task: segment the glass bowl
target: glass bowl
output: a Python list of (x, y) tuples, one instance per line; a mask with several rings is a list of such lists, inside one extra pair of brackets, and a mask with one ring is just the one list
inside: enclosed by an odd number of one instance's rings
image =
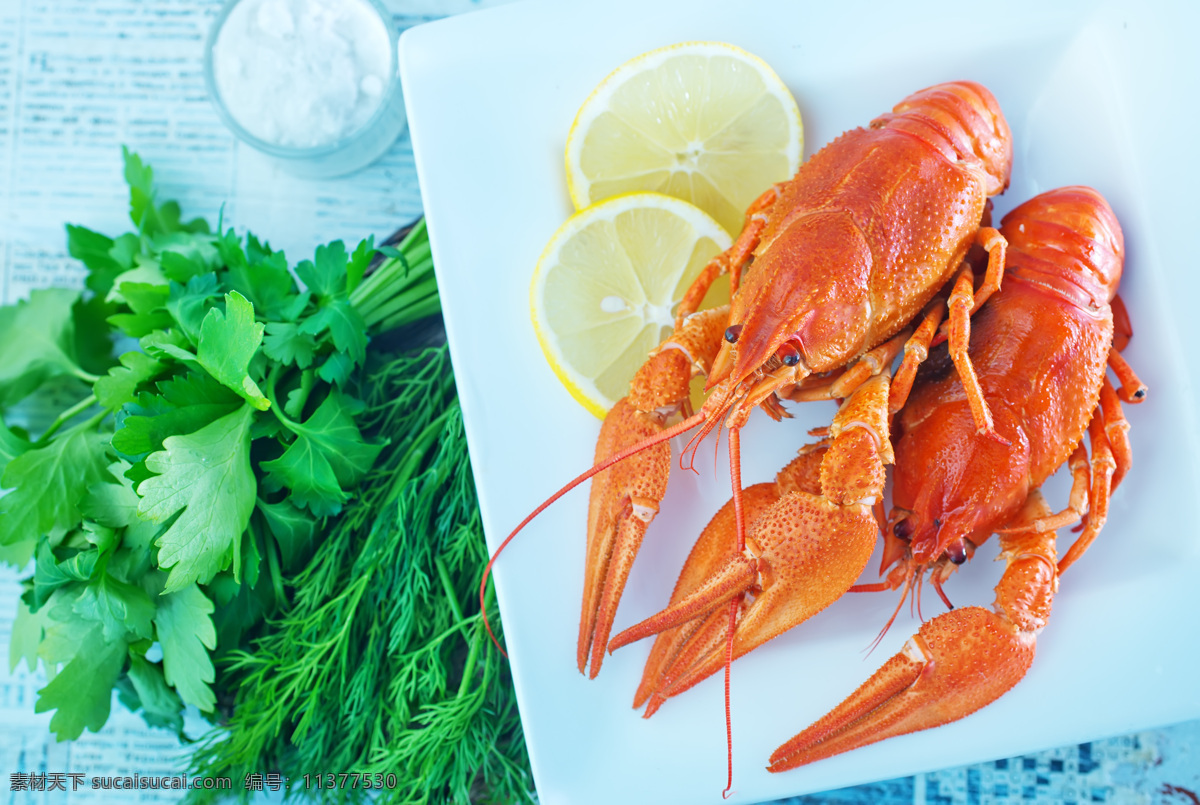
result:
[(398, 35), (389, 13), (379, 0), (353, 0), (374, 12), (386, 30), (389, 48), (387, 80), (381, 91), (380, 105), (361, 125), (329, 142), (309, 147), (297, 147), (269, 142), (252, 133), (234, 117), (220, 91), (216, 76), (214, 53), (220, 33), (233, 10), (242, 3), (251, 0), (228, 0), (212, 24), (205, 44), (204, 57), (204, 77), (209, 96), (220, 118), (239, 140), (275, 160), (290, 173), (307, 178), (329, 178), (344, 175), (366, 167), (384, 154), (404, 129), (407, 121), (398, 69)]

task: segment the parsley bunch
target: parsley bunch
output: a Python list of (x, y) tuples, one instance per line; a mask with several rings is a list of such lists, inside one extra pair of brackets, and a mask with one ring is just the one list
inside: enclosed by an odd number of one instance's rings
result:
[[(392, 439), (408, 437), (365, 425), (362, 392), (371, 336), (439, 311), (425, 230), (418, 225), (396, 249), (375, 249), (369, 238), (352, 251), (336, 240), (290, 270), (285, 256), (253, 237), (181, 217), (179, 205), (155, 200), (152, 172), (135, 154), (124, 153), (134, 231), (115, 238), (69, 225), (69, 251), (89, 268), (84, 292), (49, 288), (0, 311), (0, 484), (0, 559), (21, 568), (36, 558), (14, 625), (10, 661), (44, 662), (53, 678), (39, 693), (36, 711), (55, 711), (49, 727), (63, 741), (105, 725), (114, 687), (128, 707), (141, 710), (149, 723), (181, 732), (185, 704), (215, 718), (234, 697), (219, 659), (268, 629), (263, 619), (289, 603), (289, 574), (300, 572), (351, 501)], [(52, 420), (36, 413), (63, 399)]]

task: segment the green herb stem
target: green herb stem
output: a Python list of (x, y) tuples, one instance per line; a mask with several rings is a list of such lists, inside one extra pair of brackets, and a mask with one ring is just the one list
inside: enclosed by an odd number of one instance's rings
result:
[(415, 241), (412, 236), (416, 230), (400, 244), (397, 250), (398, 256), (386, 257), (379, 266), (358, 285), (350, 295), (351, 302), (357, 304), (376, 292), (378, 288), (400, 281), (418, 271), (425, 271), (432, 265), (431, 251), (427, 240)]
[(356, 308), (369, 325), (388, 315), (379, 311), (392, 309), (406, 300), (426, 295), (430, 284), (436, 289), (436, 284), (431, 273), (418, 277), (414, 277), (414, 281), (396, 284), (392, 287), (384, 289)]
[(440, 415), (426, 426), (414, 441), (408, 450), (403, 464), (397, 473), (391, 491), (386, 497), (390, 499), (394, 498), (404, 486), (408, 484), (421, 465), (427, 451), (436, 440), (439, 433), (444, 427), (445, 421), (450, 414), (452, 409), (444, 409)]
[[(489, 638), (485, 638), (485, 630), (477, 628), (474, 637), (469, 643), (469, 650), (467, 658), (464, 664), (459, 686), (455, 699), (461, 701), (470, 689), (479, 655), (484, 642)], [(486, 680), (487, 669), (485, 665), (485, 678)]]
[(266, 383), (266, 394), (267, 398), (270, 403), (270, 409), (283, 426), (294, 433), (303, 428), (284, 415), (281, 408), (277, 403), (276, 398), (276, 385), (283, 367), (273, 367), (267, 376)]
[(436, 281), (431, 276), (426, 282), (402, 294), (366, 318), (369, 329), (384, 332), (398, 326), (403, 325), (440, 311), (441, 307)]
[[(478, 654), (481, 649), (487, 652), (488, 658), (495, 661), (497, 652), (492, 642), (492, 638), (483, 627), (482, 613), (475, 615), (479, 620), (479, 628), (476, 628), (468, 657), (464, 665), (464, 672), (456, 698), (461, 699), (469, 688), (468, 681), (473, 673)], [(494, 602), (494, 586), (489, 584), (485, 592), (484, 608), (491, 609)], [(484, 678), (481, 683), (480, 688), (486, 688), (490, 682), (493, 662), (484, 662)], [(501, 637), (497, 631), (497, 638)]]
[(423, 318), (437, 314), (441, 311), (440, 297), (434, 296), (411, 306), (408, 310), (400, 312), (393, 317), (382, 322), (378, 330), (382, 332), (417, 321)]
[(349, 294), (349, 301), (362, 317), (371, 332), (383, 332), (433, 314), (440, 310), (431, 252), (424, 219), (420, 220), (401, 242), (394, 253), (398, 255), (386, 259)]
[[(37, 446), (44, 446), (55, 433), (67, 422), (79, 414), (96, 404), (97, 400), (96, 394), (92, 394), (77, 403), (59, 414), (43, 433), (37, 441)], [(108, 413), (107, 409), (94, 416), (89, 424), (98, 423)]]
[[(453, 637), (457, 634), (461, 636), (465, 627), (477, 625), (482, 625), (481, 615), (476, 614), (465, 618), (461, 621), (453, 624), (441, 632), (429, 638), (413, 656), (423, 653), (429, 653), (437, 650), (440, 644)], [(474, 640), (468, 633), (468, 639)]]
[(89, 373), (77, 366), (71, 366), (71, 374), (88, 384), (92, 385), (101, 378), (99, 376)]
[[(316, 378), (314, 370), (310, 367), (302, 370), (300, 378), (300, 383), (297, 391), (298, 395), (294, 403), (296, 411), (302, 412), (314, 387)], [(294, 402), (289, 395), (288, 405), (291, 406)]]
[(280, 561), (277, 553), (278, 547), (275, 541), (270, 539), (264, 539), (264, 550), (266, 554), (270, 570), (270, 578), (275, 599), (276, 606), (283, 606), (287, 600), (284, 588), (283, 575)]
[(397, 247), (399, 251), (404, 251), (412, 244), (416, 241), (421, 240), (428, 244), (427, 223), (425, 218), (421, 217)]
[(470, 636), (465, 626), (465, 620), (451, 581), (448, 570), (443, 559), (440, 555), (435, 555), (434, 562), (437, 572), (448, 602), (465, 640), (470, 641)]
[[(366, 318), (371, 317), (381, 307), (390, 305), (395, 297), (416, 286), (434, 279), (432, 263), (427, 260), (413, 268), (411, 263), (406, 265), (394, 258), (384, 265), (384, 270), (369, 277), (350, 297), (351, 304)], [(398, 273), (395, 269), (401, 267), (408, 269), (403, 273)], [(364, 293), (358, 294), (364, 288), (368, 290)]]

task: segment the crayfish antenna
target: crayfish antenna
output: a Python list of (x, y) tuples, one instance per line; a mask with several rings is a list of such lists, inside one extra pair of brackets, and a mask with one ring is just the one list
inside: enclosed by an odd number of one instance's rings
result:
[(728, 630), (728, 635), (724, 668), (724, 700), (727, 746), (727, 784), (722, 794), (723, 799), (727, 799), (733, 794), (732, 787), (733, 777), (732, 738), (731, 695), (731, 665), (733, 660), (735, 632), (738, 612), (740, 608), (742, 596), (740, 595), (730, 602)]
[[(689, 440), (681, 452), (679, 463), (681, 469), (689, 469), (694, 472), (698, 472), (695, 468), (695, 457), (701, 443), (715, 429), (719, 430), (714, 446), (715, 455), (719, 453), (720, 429), (723, 428), (725, 415), (733, 403), (737, 387), (733, 387), (727, 393), (715, 392), (706, 402), (700, 413), (704, 420), (703, 426)], [(690, 455), (687, 466), (684, 465), (684, 458)]]
[[(732, 747), (731, 686), (731, 667), (734, 657), (734, 647), (738, 613), (745, 594), (741, 593), (730, 602), (728, 632), (724, 665), (724, 700), (727, 741), (727, 785), (721, 796), (726, 800), (732, 793), (733, 769)], [(742, 482), (740, 464), (740, 429), (731, 427), (729, 431), (729, 445), (731, 478), (737, 538), (737, 552), (744, 555), (746, 544), (746, 514), (742, 496)], [(753, 562), (756, 570), (757, 561)]]
[[(710, 429), (702, 429), (692, 435), (684, 446), (680, 453), (679, 460), (679, 466), (681, 470), (689, 470), (694, 473), (699, 474), (695, 467), (695, 456), (700, 444), (708, 433)], [(687, 462), (685, 466), (685, 458)]]
[(954, 610), (955, 608), (942, 587), (943, 580), (941, 575), (935, 571), (931, 575), (930, 581), (933, 585), (938, 595), (946, 606), (948, 610)]
[(894, 623), (901, 609), (911, 590), (914, 578), (914, 567), (909, 563), (904, 579), (901, 595), (894, 611), (879, 633), (867, 648), (865, 653), (868, 657), (875, 650), (882, 641)]
[(564, 495), (592, 477), (629, 457), (670, 439), (693, 428), (704, 420), (703, 412), (699, 412), (642, 441), (628, 447), (599, 462), (569, 482), (552, 495), (519, 523), (490, 556), (480, 583), (479, 593), (480, 609), (486, 630), (493, 643), (504, 657), (509, 657), (496, 637), (490, 625), (485, 604), (485, 594), (488, 581), (495, 563), (503, 551), (515, 537), (535, 518)]

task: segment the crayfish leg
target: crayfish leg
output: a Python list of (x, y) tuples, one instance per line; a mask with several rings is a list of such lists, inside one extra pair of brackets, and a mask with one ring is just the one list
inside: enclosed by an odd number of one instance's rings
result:
[(946, 301), (941, 298), (936, 298), (925, 307), (921, 323), (904, 344), (904, 356), (892, 382), (889, 394), (889, 412), (893, 415), (903, 408), (910, 394), (918, 368), (928, 357), (931, 342), (946, 314)]
[[(1131, 461), (1126, 431), (1128, 426), (1121, 412), (1120, 403), (1107, 377), (1102, 388), (1101, 402), (1096, 409), (1087, 431), (1092, 453), (1090, 465), (1091, 471), (1091, 485), (1089, 491), (1089, 506), (1086, 516), (1083, 531), (1060, 561), (1057, 568), (1060, 574), (1083, 555), (1090, 546), (1106, 523), (1111, 493), (1128, 468)], [(1114, 451), (1109, 434), (1118, 437), (1118, 449)], [(1104, 403), (1106, 395), (1110, 406), (1107, 410)]]
[(1007, 241), (998, 229), (988, 226), (983, 226), (978, 229), (975, 235), (975, 242), (987, 252), (988, 258), (983, 282), (974, 293), (969, 315), (974, 315), (992, 294), (1000, 290), (1006, 264)]
[(1113, 345), (1117, 351), (1124, 351), (1133, 335), (1133, 330), (1128, 311), (1119, 293), (1114, 295), (1110, 301), (1114, 322), (1114, 330)]
[(1114, 344), (1110, 350), (1106, 361), (1120, 382), (1120, 397), (1122, 401), (1133, 404), (1140, 403), (1145, 399), (1148, 389)]
[(730, 293), (737, 292), (742, 270), (749, 262), (760, 241), (769, 213), (780, 196), (781, 188), (788, 183), (784, 182), (776, 185), (762, 194), (746, 210), (744, 228), (730, 248), (712, 258), (689, 287), (680, 303), (675, 320), (676, 329), (680, 329), (685, 318), (698, 310), (706, 295), (718, 277), (726, 273), (730, 275)]
[(1008, 440), (996, 431), (992, 415), (985, 398), (968, 351), (970, 340), (970, 317), (974, 308), (973, 275), (969, 266), (965, 264), (949, 297), (949, 350), (966, 394), (976, 426), (977, 432), (1005, 445), (1009, 444)]

